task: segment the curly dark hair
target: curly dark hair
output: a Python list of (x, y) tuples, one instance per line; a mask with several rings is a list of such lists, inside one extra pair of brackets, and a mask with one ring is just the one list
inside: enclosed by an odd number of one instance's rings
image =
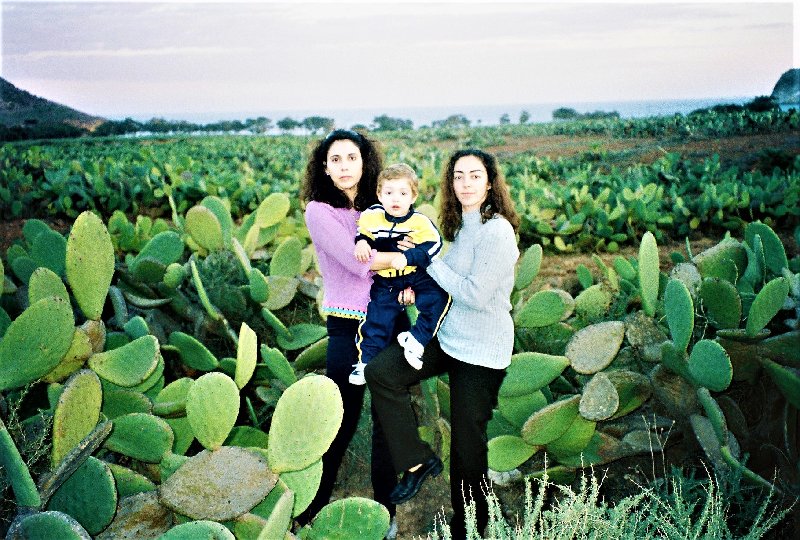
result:
[[(348, 208), (353, 207), (358, 210), (364, 210), (373, 204), (377, 203), (377, 177), (382, 168), (382, 156), (376, 142), (355, 131), (342, 129), (337, 129), (330, 132), (327, 136), (316, 143), (311, 151), (301, 189), (300, 196), (302, 202), (317, 201), (326, 203), (336, 208)], [(336, 141), (345, 139), (350, 140), (360, 149), (363, 165), (362, 174), (355, 199), (352, 204), (348, 197), (334, 185), (332, 180), (325, 172), (325, 163), (330, 146)]]
[(453, 241), (462, 224), (462, 210), (461, 205), (456, 196), (453, 185), (455, 163), (462, 157), (473, 156), (479, 159), (486, 168), (490, 189), (487, 198), (480, 206), (481, 222), (484, 223), (496, 215), (502, 215), (512, 226), (516, 232), (519, 227), (520, 219), (516, 211), (506, 182), (503, 174), (499, 167), (496, 159), (493, 155), (478, 149), (464, 149), (455, 152), (450, 158), (443, 174), (441, 183), (442, 195), (440, 207), (441, 234), (449, 241)]

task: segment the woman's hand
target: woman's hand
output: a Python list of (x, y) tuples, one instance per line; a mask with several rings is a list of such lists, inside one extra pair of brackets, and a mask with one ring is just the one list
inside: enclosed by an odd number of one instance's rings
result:
[(409, 236), (403, 236), (402, 239), (397, 242), (397, 246), (401, 251), (405, 251), (412, 248), (416, 247), (416, 244), (412, 242)]
[(398, 302), (403, 305), (413, 305), (415, 302), (415, 295), (414, 290), (409, 287), (401, 291), (398, 296)]

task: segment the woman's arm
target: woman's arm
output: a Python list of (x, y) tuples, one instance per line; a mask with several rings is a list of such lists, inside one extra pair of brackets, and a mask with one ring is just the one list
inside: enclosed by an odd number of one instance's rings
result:
[(476, 247), (472, 265), (467, 275), (461, 275), (454, 270), (441, 258), (434, 260), (426, 271), (454, 300), (459, 301), (475, 309), (481, 309), (490, 299), (501, 282), (497, 277), (513, 273), (519, 254), (513, 229), (506, 220), (496, 219), (486, 223), (490, 227), (484, 230), (480, 246)]
[(372, 251), (372, 255), (368, 261), (364, 263), (358, 261), (353, 254), (355, 247), (355, 238), (350, 232), (331, 212), (331, 207), (322, 203), (309, 202), (306, 208), (305, 217), (306, 225), (316, 250), (324, 252), (339, 262), (342, 266), (353, 274), (366, 277), (370, 271), (374, 271), (391, 268), (391, 261), (398, 253)]
[(348, 271), (357, 276), (367, 277), (371, 269), (371, 260), (363, 263), (358, 261), (354, 256), (355, 238), (343, 223), (332, 213), (333, 209), (326, 204), (312, 201), (308, 203), (305, 213), (306, 225), (316, 250), (325, 253), (336, 261)]

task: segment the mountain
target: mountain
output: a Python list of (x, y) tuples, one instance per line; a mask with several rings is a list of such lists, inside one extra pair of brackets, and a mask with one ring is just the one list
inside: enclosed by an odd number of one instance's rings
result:
[(800, 68), (795, 68), (787, 71), (780, 77), (773, 90), (771, 96), (780, 104), (796, 104), (800, 103)]
[(90, 132), (105, 121), (104, 118), (96, 117), (34, 95), (15, 86), (7, 80), (0, 78), (0, 128), (4, 127), (8, 130), (17, 130), (34, 132), (47, 137), (48, 133), (81, 132)]

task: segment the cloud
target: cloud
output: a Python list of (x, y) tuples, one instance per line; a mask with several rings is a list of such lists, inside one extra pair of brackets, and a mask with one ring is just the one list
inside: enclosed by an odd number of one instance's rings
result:
[(233, 47), (175, 47), (153, 48), (134, 48), (126, 47), (117, 49), (67, 50), (42, 50), (16, 54), (5, 55), (6, 58), (21, 61), (36, 61), (71, 58), (75, 59), (104, 58), (128, 58), (174, 56), (221, 55), (247, 53), (254, 52), (253, 48)]

